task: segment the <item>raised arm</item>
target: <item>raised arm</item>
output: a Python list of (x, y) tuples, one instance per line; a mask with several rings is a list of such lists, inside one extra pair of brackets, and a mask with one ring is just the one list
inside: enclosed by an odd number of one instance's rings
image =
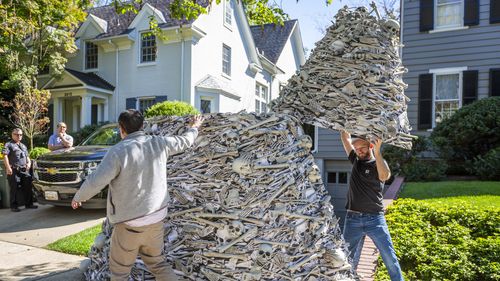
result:
[(195, 115), (191, 121), (189, 127), (191, 128), (187, 132), (180, 136), (173, 136), (164, 138), (166, 142), (166, 148), (169, 154), (174, 154), (179, 153), (192, 146), (198, 134), (198, 129), (201, 125), (204, 119), (199, 115)]
[(391, 174), (390, 169), (386, 161), (384, 160), (380, 150), (382, 143), (383, 142), (379, 139), (378, 138), (375, 142), (374, 149), (374, 156), (376, 160), (376, 165), (378, 173), (379, 179), (381, 181), (386, 181), (390, 178)]
[(343, 145), (344, 148), (347, 155), (349, 156), (354, 149), (351, 143), (351, 137), (349, 133), (347, 131), (343, 130), (341, 132), (341, 138)]

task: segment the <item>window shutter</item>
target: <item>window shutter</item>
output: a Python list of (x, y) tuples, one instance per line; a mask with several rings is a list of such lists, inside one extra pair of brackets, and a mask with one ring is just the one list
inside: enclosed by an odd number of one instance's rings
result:
[(490, 87), (490, 96), (500, 96), (500, 69), (496, 68), (498, 69), (490, 69), (490, 77), (489, 81)]
[(462, 96), (462, 106), (464, 106), (473, 102), (477, 100), (478, 92), (478, 72), (477, 70), (474, 70), (470, 71), (463, 71)]
[(137, 109), (136, 107), (136, 103), (137, 99), (135, 98), (127, 98), (126, 101), (126, 109)]
[(464, 5), (464, 25), (469, 26), (478, 25), (479, 23), (479, 0), (465, 0)]
[(167, 101), (168, 100), (168, 96), (164, 95), (165, 96), (156, 96), (155, 99), (155, 103), (160, 103), (164, 101)]
[(419, 77), (418, 103), (418, 127), (420, 130), (432, 128), (432, 111), (433, 89), (433, 74), (420, 74)]
[(500, 0), (490, 0), (490, 23), (500, 23)]
[(434, 21), (433, 23), (434, 17), (434, 0), (420, 0), (420, 32), (423, 32), (431, 30), (434, 28)]

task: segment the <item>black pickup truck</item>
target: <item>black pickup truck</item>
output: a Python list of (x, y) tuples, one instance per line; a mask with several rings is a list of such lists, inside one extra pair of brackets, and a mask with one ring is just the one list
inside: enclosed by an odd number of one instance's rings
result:
[[(100, 128), (79, 145), (68, 149), (60, 149), (41, 156), (34, 163), (33, 184), (36, 190), (37, 197), (39, 204), (48, 204), (58, 206), (71, 206), (71, 200), (82, 184), (85, 178), (95, 170), (110, 147), (121, 140), (117, 126), (117, 124), (109, 124)], [(106, 208), (107, 188), (91, 199), (83, 203), (81, 207), (91, 209)]]

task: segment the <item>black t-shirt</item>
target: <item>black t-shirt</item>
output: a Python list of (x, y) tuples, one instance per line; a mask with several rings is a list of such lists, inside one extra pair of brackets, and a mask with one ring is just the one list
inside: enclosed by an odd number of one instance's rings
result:
[(379, 180), (375, 159), (366, 161), (360, 160), (357, 157), (354, 150), (352, 150), (348, 158), (353, 165), (349, 186), (346, 209), (366, 213), (377, 213), (383, 211), (382, 194), (384, 183)]

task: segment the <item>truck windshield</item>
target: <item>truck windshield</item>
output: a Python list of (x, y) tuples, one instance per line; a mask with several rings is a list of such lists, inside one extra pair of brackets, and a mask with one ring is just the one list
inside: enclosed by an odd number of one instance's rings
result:
[(113, 145), (117, 143), (121, 140), (117, 127), (105, 127), (100, 129), (94, 133), (87, 139), (81, 144), (83, 145)]

